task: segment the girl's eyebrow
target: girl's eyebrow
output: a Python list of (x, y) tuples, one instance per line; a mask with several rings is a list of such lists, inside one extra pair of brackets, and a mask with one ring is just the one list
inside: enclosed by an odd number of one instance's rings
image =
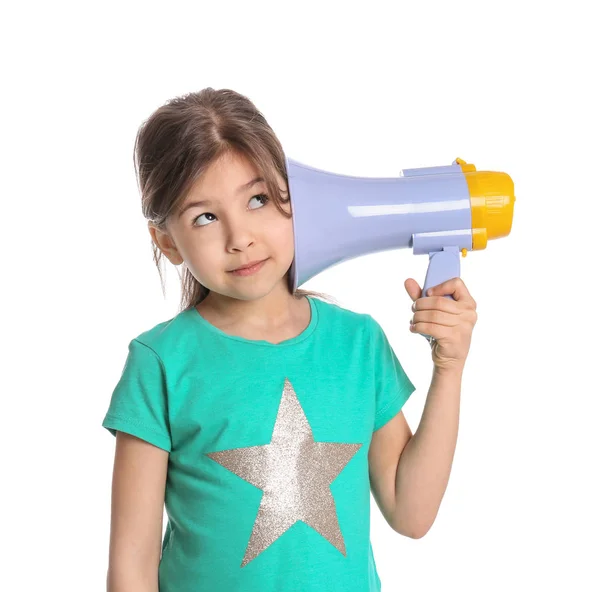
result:
[[(185, 211), (194, 207), (204, 206), (213, 204), (210, 200), (201, 200), (199, 201), (189, 202), (182, 207), (178, 215), (178, 219), (182, 216)], [(256, 184), (265, 180), (263, 177), (258, 177), (242, 185), (237, 189), (236, 193), (239, 194), (249, 189)]]

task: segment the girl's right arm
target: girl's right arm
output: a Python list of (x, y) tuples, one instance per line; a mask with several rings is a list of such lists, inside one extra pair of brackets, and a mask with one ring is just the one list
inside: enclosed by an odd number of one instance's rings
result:
[(107, 592), (158, 592), (158, 568), (161, 552), (164, 498), (169, 454), (168, 452), (132, 435), (117, 430), (112, 487), (109, 562), (107, 577)]

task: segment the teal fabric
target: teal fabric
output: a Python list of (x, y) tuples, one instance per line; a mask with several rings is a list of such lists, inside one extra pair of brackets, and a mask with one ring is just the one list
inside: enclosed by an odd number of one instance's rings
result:
[[(193, 306), (131, 340), (123, 372), (114, 390), (102, 425), (114, 435), (119, 429), (170, 452), (164, 505), (168, 516), (159, 569), (160, 592), (224, 591), (231, 592), (373, 592), (381, 589), (370, 540), (370, 486), (368, 468), (368, 450), (372, 434), (395, 416), (415, 389), (391, 347), (380, 325), (368, 314), (358, 313), (310, 296), (311, 322), (301, 334), (278, 344), (228, 335), (204, 319)], [(270, 444), (286, 381), (292, 386), (316, 442), (362, 444), (328, 487), (335, 503), (330, 518), (339, 523), (345, 554), (305, 521), (297, 520), (248, 563), (242, 565), (262, 500), (267, 493), (207, 455), (215, 452)]]

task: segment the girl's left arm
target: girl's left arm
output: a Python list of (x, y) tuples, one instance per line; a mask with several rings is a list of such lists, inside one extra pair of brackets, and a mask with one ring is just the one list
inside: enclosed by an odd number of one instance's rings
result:
[[(448, 483), (457, 440), (462, 376), (470, 344), (472, 331), (477, 319), (476, 304), (460, 278), (455, 278), (433, 288), (430, 297), (419, 298), (421, 291), (416, 282), (405, 284), (413, 301), (414, 318), (411, 328), (414, 332), (432, 335), (436, 340), (431, 348), (434, 367), (432, 380), (419, 426), (413, 436), (401, 411), (385, 425), (374, 433), (369, 450), (369, 470), (373, 495), (388, 523), (398, 532), (412, 538), (420, 538), (428, 532), (436, 517)], [(452, 294), (452, 301), (443, 294)]]

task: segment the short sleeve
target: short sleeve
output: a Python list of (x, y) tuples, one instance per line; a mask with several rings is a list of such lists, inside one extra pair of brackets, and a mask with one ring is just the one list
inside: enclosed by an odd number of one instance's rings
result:
[(120, 378), (112, 394), (108, 410), (101, 425), (116, 437), (116, 430), (129, 433), (167, 451), (171, 451), (171, 439), (168, 415), (168, 404), (165, 371), (161, 360), (154, 350), (136, 339), (129, 343), (128, 355)]
[(380, 429), (400, 411), (404, 404), (415, 390), (415, 387), (407, 375), (390, 344), (386, 335), (379, 323), (370, 315), (368, 315), (371, 329), (371, 351), (374, 375), (374, 385), (376, 405), (373, 431)]

